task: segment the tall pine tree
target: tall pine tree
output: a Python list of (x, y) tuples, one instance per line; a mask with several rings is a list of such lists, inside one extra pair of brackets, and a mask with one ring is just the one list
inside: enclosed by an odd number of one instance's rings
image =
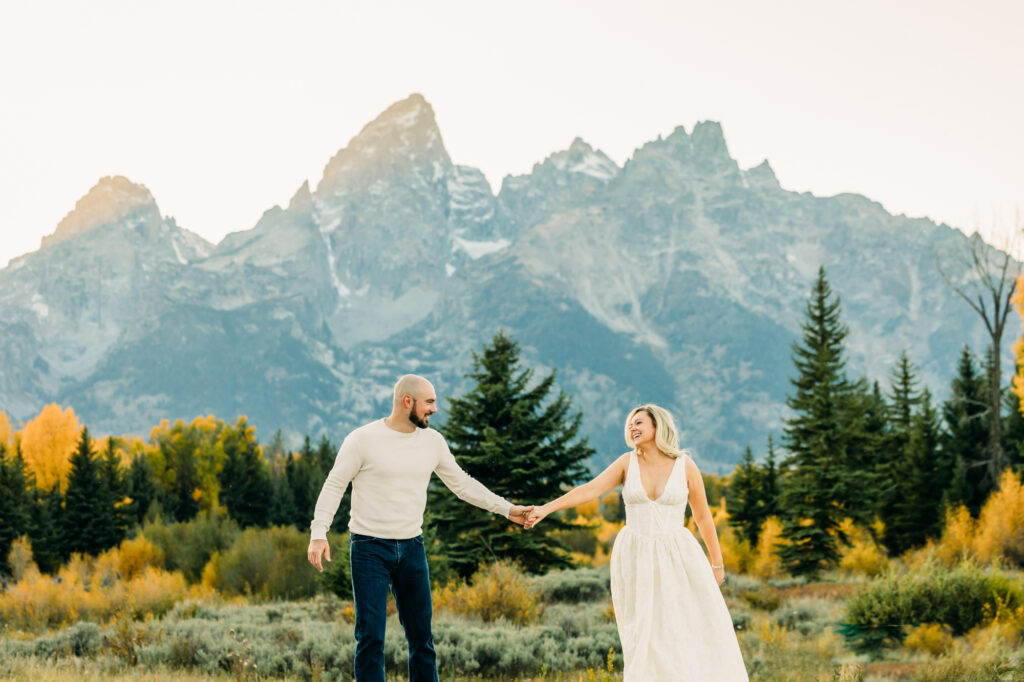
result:
[(0, 575), (9, 574), (10, 570), (7, 561), (9, 552), (14, 540), (29, 533), (31, 525), (32, 496), (31, 492), (34, 482), (19, 452), (9, 454), (5, 443), (0, 440)]
[(62, 562), (69, 558), (70, 552), (67, 546), (61, 524), (63, 509), (63, 497), (59, 486), (55, 485), (48, 492), (37, 488), (32, 489), (35, 497), (31, 512), (31, 521), (29, 535), (33, 552), (33, 559), (40, 571), (49, 574), (55, 574)]
[(946, 424), (946, 432), (941, 446), (954, 461), (954, 470), (946, 495), (948, 505), (964, 504), (976, 516), (992, 488), (988, 473), (987, 441), (990, 431), (988, 422), (990, 418), (986, 389), (986, 380), (979, 370), (970, 349), (964, 346), (958, 364), (956, 377), (952, 380), (950, 395), (943, 405), (943, 417)]
[[(550, 399), (556, 377), (554, 371), (532, 387), (533, 370), (519, 368), (519, 345), (500, 331), (480, 354), (473, 353), (473, 368), (466, 376), (476, 383), (464, 396), (450, 399), (451, 409), (441, 429), (462, 469), (508, 500), (540, 502), (555, 498), (587, 476), (586, 462), (593, 453), (585, 439), (577, 439), (582, 414), (571, 414), (571, 399), (563, 392)], [(449, 566), (465, 578), (474, 572), (480, 563), (500, 559), (515, 559), (532, 573), (570, 565), (565, 548), (551, 533), (570, 525), (556, 518), (526, 533), (503, 519), (461, 502), (439, 482), (431, 484), (429, 505), (435, 537), (444, 550)]]
[(763, 517), (762, 521), (773, 516), (781, 516), (779, 503), (780, 489), (780, 479), (773, 437), (770, 433), (767, 440), (767, 451), (761, 473), (760, 490), (760, 497)]
[(200, 508), (199, 501), (201, 494), (197, 461), (197, 453), (200, 447), (200, 434), (198, 430), (190, 428), (178, 420), (168, 434), (161, 434), (157, 442), (161, 454), (166, 465), (163, 471), (163, 480), (164, 492), (161, 500), (165, 510), (174, 521), (188, 521), (195, 517)]
[(125, 493), (130, 500), (126, 510), (126, 515), (129, 525), (141, 525), (154, 502), (159, 502), (161, 490), (153, 467), (145, 453), (138, 453), (132, 460), (125, 481)]
[(860, 468), (862, 453), (851, 452), (851, 444), (856, 434), (850, 431), (867, 418), (856, 412), (851, 385), (845, 373), (844, 342), (848, 330), (840, 321), (840, 301), (833, 293), (821, 268), (806, 309), (802, 342), (793, 344), (793, 361), (798, 374), (792, 381), (795, 391), (786, 401), (794, 414), (784, 424), (784, 442), (789, 454), (786, 460), (788, 472), (781, 500), (786, 515), (781, 533), (787, 542), (778, 552), (792, 573), (810, 576), (835, 563), (838, 558), (839, 525), (844, 516), (859, 515), (866, 476)]
[(733, 472), (729, 483), (727, 497), (730, 524), (736, 527), (741, 536), (752, 546), (756, 546), (763, 518), (762, 499), (760, 484), (762, 473), (754, 460), (749, 444), (745, 449), (741, 461)]
[(229, 515), (243, 527), (256, 526), (266, 526), (269, 520), (271, 508), (271, 487), (269, 475), (254, 434), (255, 430), (247, 424), (247, 420), (243, 415), (234, 427), (226, 425), (220, 436), (225, 456), (225, 463), (218, 477), (221, 486), (219, 500), (226, 508)]
[(125, 537), (132, 522), (129, 506), (126, 502), (127, 492), (127, 481), (115, 438), (111, 437), (107, 439), (107, 444), (100, 465), (100, 473), (105, 485), (111, 508), (111, 534), (104, 544), (111, 546), (118, 545)]
[(905, 503), (909, 481), (912, 473), (909, 450), (914, 424), (915, 409), (920, 399), (918, 394), (916, 372), (905, 351), (900, 357), (890, 376), (890, 392), (887, 413), (887, 426), (883, 443), (884, 457), (879, 460), (878, 481), (880, 492), (878, 508), (879, 516), (885, 525), (883, 543), (890, 553), (897, 555), (909, 548), (907, 533), (909, 529)]
[(97, 458), (93, 450), (93, 443), (87, 428), (83, 427), (77, 448), (71, 459), (71, 468), (68, 479), (63, 515), (61, 519), (61, 529), (67, 551), (96, 555), (111, 546), (110, 540), (113, 536), (113, 504)]

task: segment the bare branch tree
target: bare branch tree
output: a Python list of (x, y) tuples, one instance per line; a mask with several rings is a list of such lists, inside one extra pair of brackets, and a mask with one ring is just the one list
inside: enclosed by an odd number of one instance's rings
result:
[(1020, 220), (1013, 232), (998, 249), (986, 243), (978, 233), (967, 239), (967, 248), (960, 263), (963, 274), (957, 277), (950, 268), (937, 261), (937, 268), (945, 281), (981, 317), (991, 341), (992, 360), (988, 367), (990, 424), (988, 473), (994, 484), (1008, 463), (1002, 445), (1001, 409), (1003, 396), (1001, 376), (1001, 345), (1007, 319), (1012, 308), (1011, 301), (1022, 271), (1022, 264), (1014, 258), (1021, 236)]

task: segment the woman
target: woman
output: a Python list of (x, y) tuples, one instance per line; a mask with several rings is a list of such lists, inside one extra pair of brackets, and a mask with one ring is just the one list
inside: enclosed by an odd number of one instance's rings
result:
[[(524, 526), (530, 528), (552, 512), (586, 503), (622, 484), (627, 522), (616, 538), (611, 555), (611, 591), (624, 657), (624, 680), (636, 682), (672, 681), (729, 682), (748, 679), (730, 616), (719, 588), (724, 579), (723, 560), (700, 472), (686, 452), (678, 448), (678, 435), (670, 413), (651, 404), (635, 408), (626, 419), (625, 438), (633, 450), (621, 456), (595, 479), (534, 510)], [(711, 558), (710, 566), (697, 540), (683, 524), (687, 500)]]

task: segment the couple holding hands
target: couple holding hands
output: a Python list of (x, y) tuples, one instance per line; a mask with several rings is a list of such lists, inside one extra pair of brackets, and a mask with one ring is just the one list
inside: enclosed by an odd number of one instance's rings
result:
[[(553, 512), (594, 500), (622, 484), (627, 523), (615, 539), (611, 557), (611, 592), (624, 658), (624, 679), (628, 682), (680, 681), (729, 682), (748, 679), (732, 623), (719, 587), (725, 578), (722, 556), (699, 469), (679, 444), (672, 416), (659, 406), (647, 405), (631, 410), (625, 424), (625, 440), (632, 450), (622, 455), (594, 479), (539, 507), (516, 506), (493, 493), (459, 468), (443, 437), (429, 426), (429, 417), (437, 411), (437, 396), (430, 382), (417, 375), (405, 375), (396, 382), (391, 415), (351, 431), (344, 441), (317, 501), (307, 558), (319, 571), (332, 556), (325, 536), (347, 486), (351, 482), (350, 558), (355, 611), (355, 676), (359, 682), (384, 682), (384, 642), (387, 594), (391, 589), (409, 645), (409, 682), (433, 682), (438, 679), (431, 627), (432, 610), (430, 584), (421, 530), (430, 476), (434, 472), (460, 499), (529, 528)], [(695, 536), (683, 525), (687, 503), (711, 558), (710, 564)]]

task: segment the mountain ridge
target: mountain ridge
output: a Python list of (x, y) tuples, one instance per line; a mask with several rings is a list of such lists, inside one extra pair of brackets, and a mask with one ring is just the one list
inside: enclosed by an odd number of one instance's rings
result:
[(306, 433), (339, 439), (349, 428), (386, 411), (391, 381), (408, 370), (431, 375), (442, 397), (464, 391), (472, 356), (500, 327), (522, 343), (524, 362), (540, 371), (558, 368), (560, 384), (584, 411), (584, 432), (599, 448), (598, 465), (623, 449), (618, 421), (637, 402), (658, 402), (675, 411), (684, 439), (712, 469), (726, 468), (781, 425), (792, 366), (789, 356), (814, 275), (823, 264), (843, 304), (853, 370), (884, 382), (898, 354), (906, 349), (935, 393), (944, 394), (962, 343), (983, 347), (981, 323), (940, 280), (933, 261), (965, 247), (968, 239), (948, 226), (888, 214), (880, 204), (860, 195), (817, 196), (782, 189), (768, 161), (743, 170), (729, 154), (722, 127), (709, 121), (644, 144), (621, 167), (578, 137), (522, 176), (507, 176), (495, 194), (479, 170), (451, 162), (431, 107), (420, 94), (390, 106), (329, 160), (315, 190), (304, 181), (285, 207), (270, 207), (254, 226), (209, 245), (142, 204), (141, 221), (131, 209), (85, 229), (65, 230), (61, 239), (0, 269), (0, 334), (11, 341), (0, 349), (0, 408), (22, 421), (51, 401), (70, 403), (94, 431), (145, 433), (162, 418), (246, 414), (266, 437), (280, 427), (293, 442)]

